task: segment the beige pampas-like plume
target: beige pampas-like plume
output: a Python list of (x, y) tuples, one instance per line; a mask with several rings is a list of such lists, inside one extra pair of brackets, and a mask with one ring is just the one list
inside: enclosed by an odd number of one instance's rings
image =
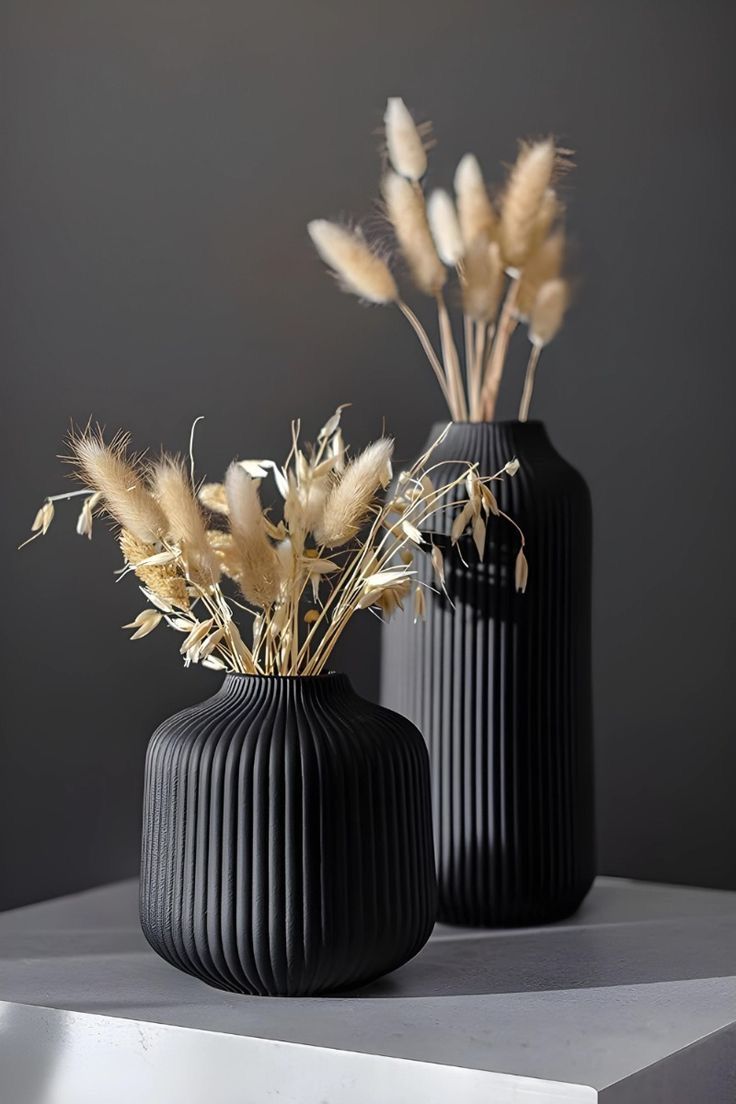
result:
[(548, 237), (554, 225), (558, 220), (562, 213), (563, 208), (553, 188), (548, 188), (543, 196), (534, 224), (532, 234), (532, 241), (530, 251), (530, 259)]
[(558, 278), (562, 272), (565, 256), (565, 232), (561, 229), (553, 233), (530, 257), (522, 272), (516, 302), (516, 313), (519, 318), (526, 320), (530, 315), (540, 288), (545, 282)]
[(153, 466), (151, 475), (152, 489), (167, 519), (169, 538), (180, 547), (190, 575), (204, 586), (210, 586), (219, 576), (219, 564), (208, 541), (206, 528), (201, 510), (192, 490), (189, 477), (181, 461), (169, 456), (165, 456)]
[(345, 290), (370, 303), (383, 304), (394, 302), (398, 299), (398, 289), (390, 269), (381, 256), (369, 247), (361, 232), (327, 220), (313, 220), (308, 225), (308, 232), (322, 260), (331, 268)]
[(403, 100), (399, 97), (392, 97), (388, 99), (384, 117), (386, 141), (390, 163), (397, 173), (411, 181), (419, 181), (426, 172), (427, 164), (426, 150), (420, 134), (414, 121)]
[(541, 348), (548, 344), (556, 335), (561, 327), (569, 299), (568, 287), (566, 281), (560, 278), (545, 282), (540, 288), (532, 310), (529, 326), (529, 339), (533, 345)]
[(503, 267), (497, 242), (487, 242), (479, 238), (467, 251), (464, 262), (462, 287), (463, 307), (465, 314), (474, 321), (486, 323), (492, 321), (496, 314), (503, 285)]
[(431, 194), (427, 206), (427, 214), (430, 227), (440, 258), (446, 265), (456, 267), (461, 260), (465, 250), (461, 231), (455, 206), (451, 198), (447, 192), (441, 189), (437, 189)]
[(488, 241), (495, 236), (497, 228), (497, 218), (487, 190), (480, 166), (476, 157), (467, 153), (458, 164), (454, 180), (458, 215), (462, 234), (466, 247), (471, 246), (479, 237)]
[(394, 229), (398, 243), (417, 287), (426, 294), (436, 298), (446, 281), (446, 270), (439, 257), (429, 228), (423, 194), (413, 183), (393, 171), (384, 176), (382, 189), (388, 217)]
[(348, 464), (339, 481), (335, 483), (326, 500), (321, 519), (314, 527), (314, 534), (318, 544), (332, 548), (339, 547), (355, 537), (372, 508), (377, 492), (389, 484), (391, 476), (391, 460), (394, 445), (390, 438), (381, 438), (370, 445)]
[(134, 463), (127, 456), (128, 438), (124, 435), (117, 436), (108, 446), (99, 431), (87, 431), (78, 436), (71, 436), (69, 444), (81, 479), (102, 496), (104, 507), (120, 525), (144, 543), (153, 544), (166, 535), (167, 523), (163, 511), (143, 483)]
[(505, 263), (511, 269), (521, 269), (529, 256), (534, 244), (535, 224), (551, 182), (557, 159), (556, 148), (551, 138), (534, 144), (523, 143), (516, 161), (509, 176), (503, 198), (500, 226), (500, 242)]
[(236, 463), (232, 463), (226, 472), (225, 486), (229, 510), (230, 529), (239, 559), (239, 572), (237, 580), (246, 599), (250, 602), (265, 609), (270, 608), (278, 597), (281, 582), (278, 556), (266, 533), (265, 519), (262, 510), (256, 482)]

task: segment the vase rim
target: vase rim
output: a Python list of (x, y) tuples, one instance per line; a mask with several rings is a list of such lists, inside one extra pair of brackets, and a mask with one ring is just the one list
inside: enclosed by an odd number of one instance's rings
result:
[[(505, 419), (495, 420), (488, 420), (475, 421), (465, 420), (449, 420), (449, 424), (454, 427), (474, 427), (485, 426), (508, 427), (520, 428), (525, 427), (545, 427), (545, 422), (540, 419), (532, 419), (522, 422), (517, 419)], [(438, 425), (448, 425), (447, 421), (438, 420), (433, 424)]]
[(275, 682), (287, 682), (291, 681), (310, 682), (324, 682), (341, 679), (347, 679), (346, 675), (341, 672), (331, 670), (309, 675), (301, 674), (277, 674), (255, 673), (245, 673), (228, 671), (223, 673), (226, 679), (243, 680), (253, 680)]

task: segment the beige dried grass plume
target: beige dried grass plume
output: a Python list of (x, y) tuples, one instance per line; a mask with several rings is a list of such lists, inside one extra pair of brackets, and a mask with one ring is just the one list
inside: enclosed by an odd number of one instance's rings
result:
[(457, 213), (453, 201), (447, 192), (441, 189), (437, 189), (431, 194), (427, 206), (427, 214), (430, 227), (439, 256), (446, 265), (454, 267), (461, 261), (465, 250)]
[(268, 538), (256, 480), (252, 479), (239, 464), (233, 462), (228, 469), (225, 480), (225, 487), (229, 510), (230, 528), (239, 562), (237, 580), (247, 600), (265, 609), (271, 607), (278, 597), (281, 581), (280, 563), (276, 552)]
[(503, 285), (503, 267), (497, 242), (489, 242), (479, 237), (468, 250), (465, 257), (463, 272), (462, 291), (464, 311), (470, 319), (479, 322), (488, 323), (495, 317)]
[(466, 247), (471, 246), (480, 238), (490, 241), (495, 237), (497, 230), (497, 217), (488, 193), (479, 162), (473, 154), (466, 154), (457, 165), (454, 181), (458, 214), (462, 234)]
[(322, 517), (313, 529), (318, 544), (333, 548), (340, 547), (355, 537), (373, 507), (378, 491), (387, 485), (391, 477), (391, 460), (394, 444), (390, 438), (380, 438), (369, 446), (347, 465), (342, 475), (333, 486), (325, 502)]
[(345, 290), (370, 303), (383, 304), (394, 302), (398, 299), (398, 288), (389, 267), (379, 254), (370, 248), (359, 230), (353, 230), (334, 222), (318, 218), (308, 223), (308, 232), (321, 258), (332, 270)]
[(143, 482), (133, 461), (127, 455), (129, 440), (128, 435), (117, 435), (109, 445), (105, 443), (99, 430), (88, 430), (78, 435), (72, 435), (69, 441), (73, 461), (83, 482), (101, 495), (104, 507), (120, 525), (142, 542), (153, 544), (164, 536), (167, 526), (165, 515)]
[(427, 168), (426, 150), (422, 138), (411, 114), (400, 97), (389, 97), (384, 117), (387, 150), (390, 162), (395, 171), (409, 180), (418, 181), (424, 176)]
[(518, 157), (509, 175), (503, 197), (500, 225), (500, 242), (505, 263), (512, 269), (521, 269), (533, 250), (535, 228), (546, 194), (550, 186), (558, 157), (552, 138), (533, 143), (522, 143)]
[(203, 585), (210, 586), (219, 576), (219, 566), (208, 541), (204, 519), (198, 503), (193, 492), (189, 475), (180, 459), (164, 455), (152, 468), (151, 477), (152, 489), (167, 519), (168, 537), (179, 546), (192, 576)]
[(438, 296), (446, 281), (446, 270), (437, 252), (429, 226), (423, 193), (411, 182), (393, 171), (384, 176), (382, 190), (388, 218), (392, 225), (401, 251), (408, 265), (412, 277), (419, 290), (433, 297)]
[(546, 239), (536, 251), (532, 254), (524, 268), (520, 279), (516, 304), (516, 314), (522, 319), (528, 319), (530, 315), (540, 288), (545, 282), (558, 278), (562, 273), (565, 257), (565, 235), (563, 230), (559, 229)]
[(529, 326), (529, 338), (532, 344), (541, 348), (551, 342), (561, 327), (569, 300), (568, 283), (562, 279), (553, 279), (541, 285), (532, 310)]

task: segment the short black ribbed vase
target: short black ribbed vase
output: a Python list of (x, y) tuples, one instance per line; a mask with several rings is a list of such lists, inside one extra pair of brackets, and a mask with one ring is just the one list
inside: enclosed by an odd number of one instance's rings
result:
[[(413, 719), (427, 740), (430, 752), (440, 920), (476, 926), (515, 926), (549, 922), (573, 913), (590, 887), (594, 874), (591, 673), (591, 504), (585, 480), (554, 449), (541, 422), (454, 424), (431, 462), (466, 460), (478, 464), (481, 476), (493, 475), (515, 456), (521, 462), (517, 475), (492, 484), (501, 508), (517, 521), (526, 535), (529, 577), (526, 594), (517, 594), (513, 579), (518, 536), (502, 519), (490, 519), (483, 562), (466, 536), (453, 551), (447, 537), (452, 517), (446, 514), (435, 540), (444, 549), (448, 598), (427, 589), (427, 623), (415, 627), (409, 614), (396, 616), (383, 630), (382, 703)], [(428, 557), (417, 555), (415, 565), (423, 581), (433, 582)], [(435, 441), (443, 426), (434, 426), (428, 443)], [(442, 467), (442, 480), (460, 469)]]
[(436, 912), (436, 885), (431, 822), (428, 755), (421, 735), (408, 720), (359, 697), (343, 675), (309, 677), (227, 676), (218, 694), (164, 722), (152, 736), (146, 760), (140, 909), (143, 931), (154, 950), (171, 964), (220, 989), (247, 994), (300, 996), (360, 985), (401, 965), (418, 952), (431, 932)]

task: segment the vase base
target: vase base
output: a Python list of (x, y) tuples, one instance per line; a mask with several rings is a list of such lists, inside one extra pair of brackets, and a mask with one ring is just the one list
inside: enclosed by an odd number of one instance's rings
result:
[(583, 903), (593, 883), (594, 878), (592, 875), (583, 888), (563, 900), (531, 904), (504, 911), (493, 909), (466, 910), (461, 908), (445, 906), (440, 900), (437, 917), (438, 922), (452, 926), (469, 928), (506, 929), (538, 927), (563, 921), (576, 913)]

